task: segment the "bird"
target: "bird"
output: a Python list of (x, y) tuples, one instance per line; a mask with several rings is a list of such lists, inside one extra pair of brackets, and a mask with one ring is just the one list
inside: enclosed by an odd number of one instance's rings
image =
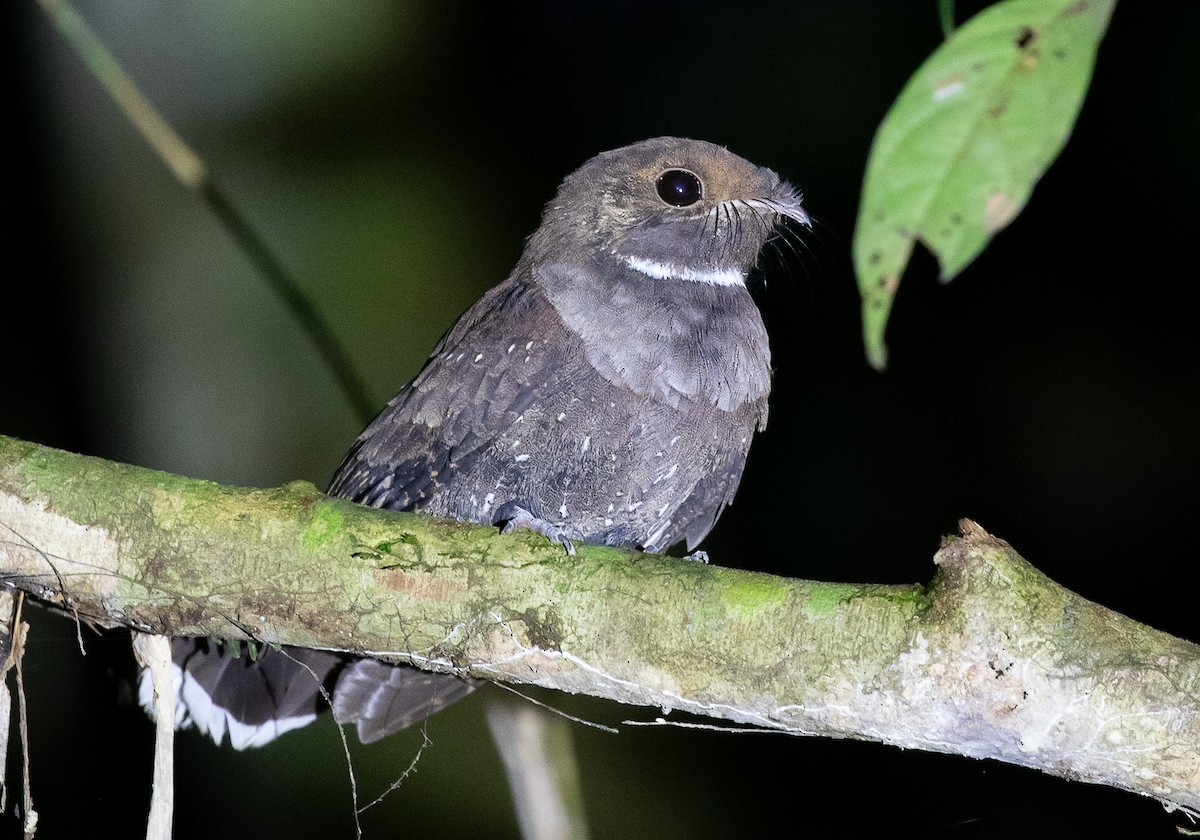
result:
[[(790, 222), (811, 226), (799, 192), (775, 173), (710, 142), (660, 136), (599, 154), (564, 179), (508, 278), (489, 290), (457, 320), (419, 371), (357, 438), (333, 474), (329, 495), (372, 506), (538, 532), (573, 555), (576, 543), (611, 545), (660, 554), (680, 544), (693, 553), (731, 502), (739, 485), (753, 436), (766, 426), (772, 371), (768, 331), (745, 282), (769, 240)], [(220, 744), (226, 732), (235, 747), (259, 746), (316, 718), (323, 696), (330, 699), (335, 721), (355, 724), (365, 744), (408, 727), (469, 693), (478, 682), (366, 658), (298, 648), (263, 648), (254, 659), (211, 639), (173, 639), (172, 650), (180, 690), (175, 725), (194, 724)], [(149, 705), (148, 679), (142, 677), (142, 705)]]

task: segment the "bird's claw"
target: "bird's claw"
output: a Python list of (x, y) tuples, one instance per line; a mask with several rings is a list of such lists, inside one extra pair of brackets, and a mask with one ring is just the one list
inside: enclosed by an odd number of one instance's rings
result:
[(499, 511), (502, 515), (498, 517), (498, 521), (502, 521), (501, 533), (507, 534), (519, 527), (533, 531), (545, 537), (554, 543), (561, 545), (569, 556), (574, 556), (576, 552), (569, 534), (566, 530), (553, 523), (535, 516), (526, 509), (517, 505), (504, 505)]

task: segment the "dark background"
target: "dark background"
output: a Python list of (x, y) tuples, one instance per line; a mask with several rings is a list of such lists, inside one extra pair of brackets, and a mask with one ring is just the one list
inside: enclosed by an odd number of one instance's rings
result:
[[(1182, 637), (1200, 639), (1190, 573), (1198, 558), (1193, 528), (1200, 494), (1200, 388), (1196, 383), (1195, 284), (1200, 4), (1139, 2), (1119, 5), (1075, 134), (1022, 215), (949, 287), (938, 285), (934, 260), (918, 253), (893, 310), (887, 374), (865, 367), (848, 252), (869, 142), (892, 98), (941, 38), (935, 2), (449, 4), (429, 3), (83, 3), (80, 9), (148, 96), (208, 161), (236, 204), (253, 219), (346, 341), (380, 405), (410, 377), (458, 313), (509, 271), (561, 177), (597, 152), (650, 136), (673, 133), (716, 141), (799, 184), (818, 223), (801, 257), (772, 273), (765, 301), (778, 369), (769, 430), (756, 443), (739, 497), (705, 546), (716, 562), (823, 580), (928, 582), (938, 540), (967, 515), (1010, 542), (1044, 572), (1087, 597)], [(271, 485), (302, 477), (323, 485), (360, 426), (306, 340), (204, 207), (176, 184), (30, 2), (5, 8), (9, 205), (0, 340), (0, 433), (230, 484)], [(594, 837), (873, 836), (899, 831), (934, 837), (1172, 837), (1180, 819), (1150, 800), (1002, 765), (851, 742), (626, 727), (616, 736), (578, 726), (577, 745)], [(106, 829), (115, 837), (144, 834), (153, 729), (129, 698), (134, 672), (127, 637), (87, 638), (81, 657), (71, 624), (34, 609), (26, 663), (34, 794), (44, 839)], [(337, 733), (328, 718), (267, 748), (239, 754), (186, 732), (178, 740), (176, 837), (352, 837), (349, 783)], [(368, 837), (515, 837), (503, 776), (483, 724), (484, 690), (432, 721), (418, 773), (364, 820)], [(414, 731), (354, 753), (360, 792), (369, 800), (408, 765), (421, 740)], [(577, 698), (539, 695), (574, 714), (611, 724), (656, 713)]]

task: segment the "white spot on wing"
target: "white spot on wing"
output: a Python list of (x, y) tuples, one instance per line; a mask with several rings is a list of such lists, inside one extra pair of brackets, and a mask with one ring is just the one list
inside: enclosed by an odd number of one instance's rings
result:
[(655, 486), (664, 480), (668, 480), (676, 474), (679, 464), (677, 463), (672, 465), (666, 473), (661, 473), (652, 481)]
[(585, 436), (582, 443), (581, 448), (581, 454), (585, 454), (589, 449), (591, 440), (590, 436)]

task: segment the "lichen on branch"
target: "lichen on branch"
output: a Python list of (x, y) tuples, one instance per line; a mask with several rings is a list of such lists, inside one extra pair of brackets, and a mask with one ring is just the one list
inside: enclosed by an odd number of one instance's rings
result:
[(634, 705), (676, 709), (789, 733), (849, 737), (1004, 761), (1153, 796), (1175, 806), (1200, 810), (1200, 647), (1149, 628), (1071, 593), (1039, 573), (1009, 546), (970, 522), (936, 554), (940, 573), (931, 587), (825, 583), (795, 580), (611, 548), (580, 546), (575, 558), (533, 534), (501, 535), (491, 528), (368, 508), (323, 495), (303, 481), (272, 489), (235, 488), (87, 457), (0, 437), (0, 571), (6, 583), (93, 623), (167, 635), (203, 635), (346, 651), (446, 672), (588, 694)]

